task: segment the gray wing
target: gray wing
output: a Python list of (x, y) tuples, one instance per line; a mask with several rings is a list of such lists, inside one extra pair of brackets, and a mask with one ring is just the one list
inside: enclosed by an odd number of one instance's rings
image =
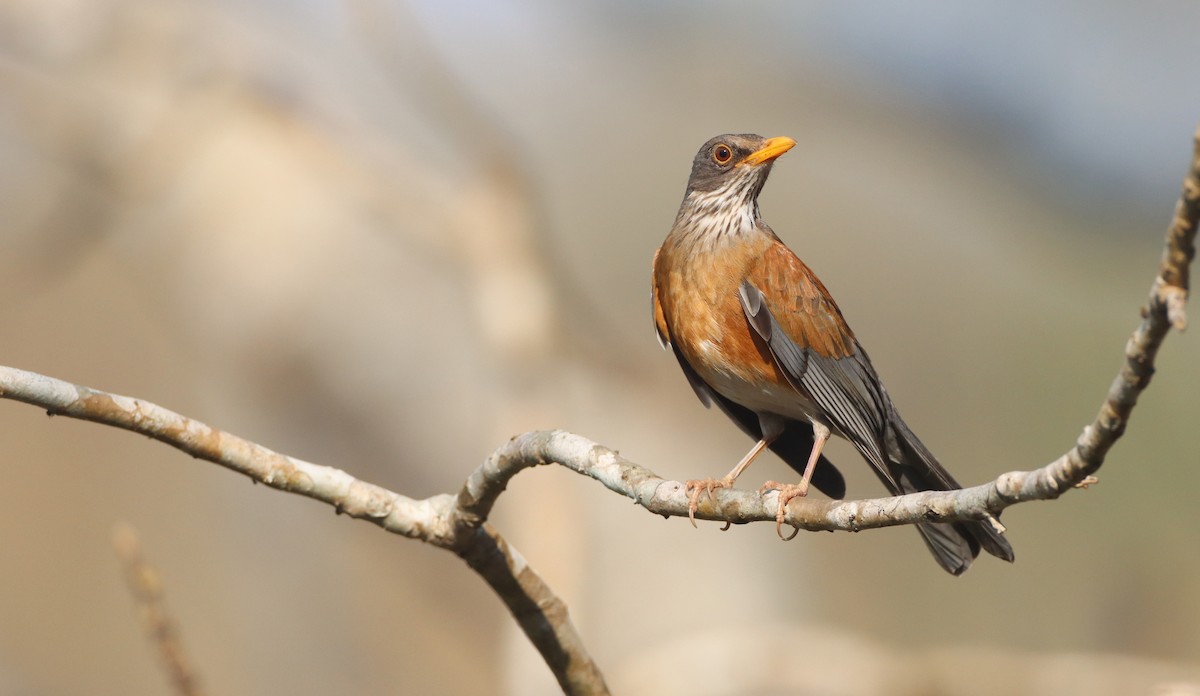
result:
[(875, 468), (892, 490), (897, 493), (901, 486), (894, 476), (884, 451), (887, 428), (888, 401), (877, 376), (864, 351), (852, 340), (855, 351), (842, 357), (831, 357), (812, 347), (799, 344), (788, 333), (771, 311), (762, 292), (747, 280), (742, 282), (740, 293), (743, 309), (751, 326), (767, 344), (772, 355), (793, 387), (804, 392), (822, 411), (827, 423), (852, 442)]

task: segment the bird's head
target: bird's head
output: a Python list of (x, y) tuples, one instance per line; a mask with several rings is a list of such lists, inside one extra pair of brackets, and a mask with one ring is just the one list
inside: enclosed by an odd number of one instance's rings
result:
[(775, 159), (789, 150), (796, 144), (793, 139), (786, 137), (765, 138), (752, 134), (726, 134), (711, 139), (701, 147), (694, 160), (685, 196), (676, 225), (690, 228), (695, 232), (714, 232), (723, 235), (754, 224), (758, 217), (757, 199)]
[(789, 150), (796, 144), (793, 139), (786, 137), (765, 138), (752, 134), (725, 134), (711, 139), (702, 146), (695, 157), (688, 185), (688, 193), (696, 192), (704, 193), (722, 190), (733, 191), (752, 187), (756, 194), (765, 180), (774, 160)]

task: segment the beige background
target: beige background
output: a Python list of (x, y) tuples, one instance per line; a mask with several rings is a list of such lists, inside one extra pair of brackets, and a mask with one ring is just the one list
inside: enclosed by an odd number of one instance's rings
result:
[[(671, 224), (696, 147), (721, 131), (793, 136), (800, 144), (779, 162), (761, 200), (765, 217), (831, 288), (911, 425), (964, 483), (1041, 465), (1064, 451), (1100, 405), (1151, 281), (1200, 110), (1194, 84), (1196, 10), (1187, 5), (1088, 3), (952, 11), (917, 2), (905, 13), (868, 3), (786, 6), (489, 4), (392, 6), (372, 3), (189, 3), (170, 0), (0, 2), (0, 362), (155, 402), (298, 457), (335, 466), (413, 497), (451, 491), (505, 437), (529, 429), (564, 427), (606, 444), (671, 479), (723, 474), (751, 444), (717, 412), (704, 412), (652, 334), (648, 306), (649, 258)], [(766, 524), (730, 530), (653, 517), (590, 481), (551, 467), (521, 474), (499, 502), (494, 522), (563, 596), (592, 652), (618, 693), (1164, 693), (1200, 683), (1200, 538), (1196, 336), (1170, 337), (1155, 380), (1092, 490), (1006, 512), (1017, 564), (983, 559), (962, 579), (942, 574), (911, 530), (802, 535), (784, 546)], [(165, 688), (108, 544), (113, 523), (126, 520), (139, 529), (208, 691), (222, 694), (553, 693), (555, 684), (484, 584), (453, 556), (348, 520), (313, 502), (276, 493), (148, 440), (0, 402), (0, 694), (160, 694)], [(864, 463), (842, 442), (831, 449), (858, 497), (883, 493)], [(769, 456), (746, 474), (746, 486), (788, 473)]]

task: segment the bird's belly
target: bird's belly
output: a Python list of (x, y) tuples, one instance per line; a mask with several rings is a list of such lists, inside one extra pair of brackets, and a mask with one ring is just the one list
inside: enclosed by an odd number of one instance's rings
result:
[(788, 383), (781, 384), (770, 379), (758, 380), (746, 380), (739, 376), (720, 370), (697, 370), (707, 384), (715, 391), (729, 399), (755, 412), (767, 412), (798, 420), (809, 421), (822, 412), (804, 393), (795, 389)]
[(708, 386), (721, 395), (755, 412), (767, 412), (798, 420), (811, 420), (822, 411), (806, 395), (797, 390), (789, 383), (764, 347), (751, 336), (748, 325), (744, 335), (730, 336), (728, 329), (719, 341), (709, 337), (693, 341), (684, 349), (685, 357)]

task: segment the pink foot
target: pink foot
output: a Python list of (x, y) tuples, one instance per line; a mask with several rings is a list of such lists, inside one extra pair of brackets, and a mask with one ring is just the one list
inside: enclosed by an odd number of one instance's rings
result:
[(706, 491), (710, 499), (715, 502), (714, 489), (729, 488), (733, 486), (733, 480), (728, 478), (720, 479), (710, 479), (700, 480), (689, 480), (685, 482), (685, 493), (689, 493), (689, 506), (688, 515), (693, 527), (697, 527), (694, 516), (698, 506), (699, 497), (702, 492)]
[(800, 532), (797, 526), (791, 535), (785, 538), (782, 534), (782, 526), (785, 520), (787, 504), (794, 498), (807, 496), (808, 484), (804, 482), (797, 484), (785, 484), (774, 481), (768, 481), (759, 488), (760, 495), (770, 490), (777, 490), (779, 494), (779, 501), (776, 516), (777, 523), (776, 530), (779, 537), (787, 542), (792, 539)]

